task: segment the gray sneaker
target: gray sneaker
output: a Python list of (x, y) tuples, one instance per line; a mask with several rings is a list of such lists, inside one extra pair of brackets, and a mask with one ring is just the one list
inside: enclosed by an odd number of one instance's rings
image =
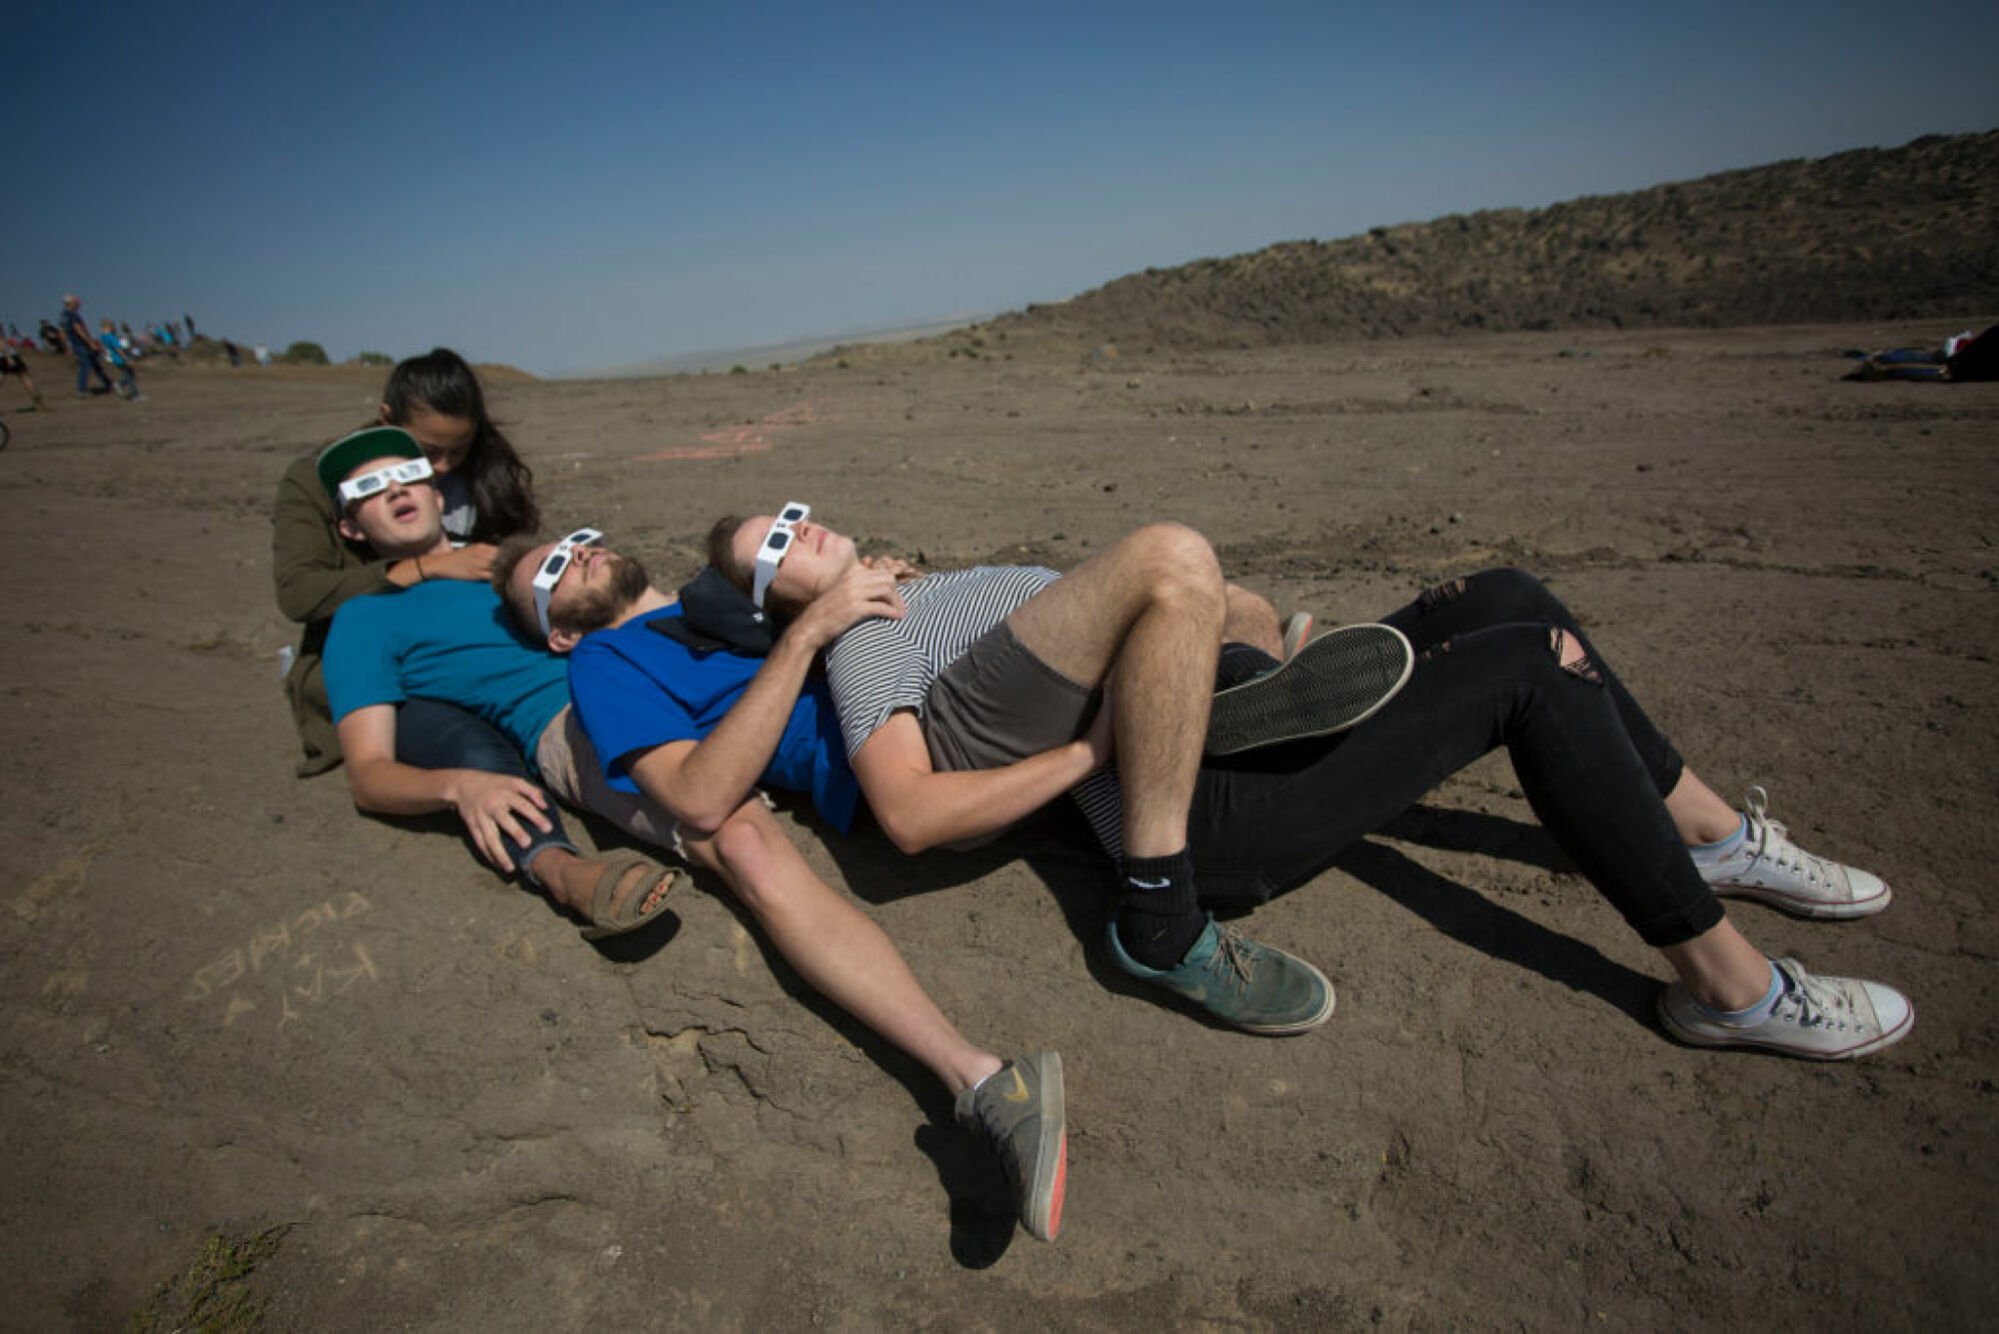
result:
[(1223, 756), (1295, 739), (1334, 733), (1357, 725), (1392, 700), (1412, 674), (1415, 658), (1411, 644), (1401, 632), (1383, 623), (1342, 626), (1308, 641), (1272, 671), (1214, 694), (1205, 753)]
[(1211, 920), (1179, 964), (1168, 970), (1154, 970), (1132, 959), (1118, 942), (1114, 920), (1107, 930), (1109, 953), (1123, 971), (1187, 998), (1224, 1021), (1251, 1032), (1275, 1036), (1303, 1032), (1323, 1024), (1332, 1014), (1336, 1000), (1330, 981), (1312, 964), (1287, 952), (1251, 940)]
[(1891, 987), (1863, 980), (1810, 975), (1798, 960), (1786, 958), (1773, 961), (1786, 988), (1769, 1017), (1758, 1024), (1744, 1027), (1723, 1024), (1693, 998), (1682, 982), (1675, 981), (1661, 993), (1657, 1011), (1666, 1030), (1679, 1040), (1695, 1046), (1748, 1046), (1815, 1060), (1846, 1060), (1885, 1048), (1906, 1036), (1913, 1024), (1913, 1008), (1907, 998)]
[(1010, 1061), (976, 1087), (960, 1092), (955, 1109), (958, 1122), (984, 1140), (997, 1154), (1016, 1199), (1021, 1222), (1033, 1236), (1045, 1241), (1055, 1241), (1060, 1227), (1066, 1181), (1066, 1121), (1063, 1070), (1058, 1052), (1038, 1051)]
[(1787, 827), (1767, 816), (1767, 793), (1761, 786), (1751, 786), (1745, 800), (1746, 838), (1734, 851), (1710, 862), (1696, 858), (1696, 866), (1716, 895), (1755, 899), (1797, 916), (1824, 919), (1850, 919), (1879, 912), (1890, 904), (1893, 892), (1880, 878), (1866, 871), (1811, 854), (1789, 840)]

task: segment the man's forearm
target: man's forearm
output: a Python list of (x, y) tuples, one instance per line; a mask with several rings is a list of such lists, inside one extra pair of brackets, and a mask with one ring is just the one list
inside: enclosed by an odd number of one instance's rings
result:
[(880, 766), (858, 765), (857, 771), (877, 822), (901, 852), (915, 854), (935, 847), (979, 839), (1003, 831), (1072, 788), (1095, 770), (1096, 763), (1087, 744), (1079, 741), (1064, 744), (1001, 768), (941, 773), (920, 768), (901, 768), (889, 775)]
[(356, 807), (376, 814), (417, 815), (455, 809), (456, 786), (461, 771), (454, 769), (422, 769), (387, 759), (362, 760), (357, 763), (350, 755), (347, 765), (349, 785)]

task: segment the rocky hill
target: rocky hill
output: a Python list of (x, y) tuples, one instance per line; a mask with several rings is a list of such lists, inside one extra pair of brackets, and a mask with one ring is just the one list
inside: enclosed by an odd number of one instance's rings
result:
[(1404, 334), (1575, 327), (1706, 326), (1959, 316), (1999, 309), (1999, 130), (1759, 166), (1620, 195), (1583, 198), (1539, 209), (1492, 210), (1394, 226), (1335, 241), (1291, 241), (1242, 255), (1131, 274), (1060, 304), (1031, 306), (964, 335), (1055, 336), (1184, 347), (1273, 345)]

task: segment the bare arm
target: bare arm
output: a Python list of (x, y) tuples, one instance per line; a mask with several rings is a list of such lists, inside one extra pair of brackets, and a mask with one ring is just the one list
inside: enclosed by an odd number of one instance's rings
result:
[(1108, 760), (1108, 709), (1101, 709), (1098, 721), (1084, 737), (997, 769), (936, 772), (914, 713), (898, 712), (873, 733), (853, 756), (853, 768), (879, 824), (900, 851), (913, 854), (938, 846), (981, 837), (1003, 830), (1077, 784)]
[(523, 822), (531, 822), (545, 832), (551, 827), (545, 811), (547, 799), (539, 787), (523, 778), (471, 769), (420, 769), (395, 760), (395, 706), (383, 704), (360, 708), (342, 718), (337, 725), (351, 793), (358, 809), (382, 814), (415, 815), (450, 809), (457, 813), (484, 857), (505, 872), (514, 869), (512, 845), (527, 840)]
[(864, 569), (851, 570), (841, 583), (814, 601), (784, 632), (742, 696), (711, 734), (699, 741), (670, 742), (647, 751), (630, 765), (631, 776), (643, 792), (696, 832), (713, 833), (748, 797), (772, 759), (817, 653), (853, 623), (876, 616), (898, 618), (905, 613), (891, 573)]

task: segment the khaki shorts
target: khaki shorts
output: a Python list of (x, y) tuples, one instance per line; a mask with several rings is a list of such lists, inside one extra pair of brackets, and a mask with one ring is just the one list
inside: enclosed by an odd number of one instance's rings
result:
[(535, 763), (544, 784), (562, 801), (607, 819), (635, 838), (656, 848), (669, 849), (684, 858), (675, 819), (648, 798), (614, 789), (605, 778), (596, 753), (572, 707), (566, 707), (546, 726), (537, 743)]

